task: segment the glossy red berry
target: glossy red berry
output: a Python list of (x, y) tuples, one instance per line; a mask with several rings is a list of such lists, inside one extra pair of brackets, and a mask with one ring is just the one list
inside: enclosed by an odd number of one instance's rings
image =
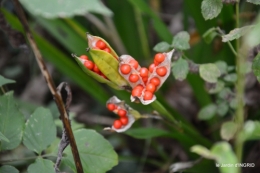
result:
[(149, 72), (147, 68), (143, 67), (139, 70), (139, 72), (141, 77), (147, 77)]
[(136, 69), (137, 69), (139, 65), (137, 61), (133, 59), (129, 61), (129, 64), (135, 68)]
[(120, 129), (122, 126), (122, 122), (119, 120), (115, 120), (113, 124), (113, 127), (116, 129)]
[(156, 87), (160, 85), (160, 79), (157, 77), (153, 77), (150, 81), (150, 83), (154, 84)]
[(96, 47), (100, 49), (105, 49), (106, 48), (106, 44), (101, 40), (98, 40), (96, 43)]
[(84, 62), (84, 66), (90, 70), (92, 70), (94, 67), (94, 63), (92, 61), (88, 60), (87, 60)]
[(125, 74), (125, 75), (130, 73), (131, 69), (131, 66), (127, 64), (122, 64), (120, 67), (120, 69), (121, 73)]
[(104, 48), (103, 51), (105, 51), (109, 53), (112, 51), (108, 48)]
[(160, 63), (154, 60), (154, 62), (152, 62), (156, 65), (154, 66), (158, 66)]
[(120, 120), (122, 124), (123, 125), (127, 125), (128, 123), (128, 117), (121, 117)]
[(153, 97), (153, 93), (150, 91), (146, 91), (145, 90), (143, 99), (146, 100), (151, 100)]
[(145, 84), (146, 84), (147, 80), (148, 82), (148, 77), (143, 77), (142, 79)]
[(116, 105), (112, 103), (108, 103), (107, 105), (107, 109), (110, 111), (112, 111), (116, 109)]
[(144, 86), (143, 86), (141, 84), (137, 85), (134, 89), (138, 89), (137, 88), (141, 90), (144, 89)]
[(94, 64), (93, 71), (99, 74), (101, 73), (101, 72), (97, 66), (98, 65)]
[(139, 80), (139, 76), (136, 74), (131, 74), (129, 77), (129, 81), (133, 83), (137, 82)]
[(162, 77), (166, 75), (167, 71), (166, 67), (159, 67), (161, 68), (157, 68), (156, 71), (157, 74)]
[(118, 110), (118, 114), (121, 118), (122, 117), (126, 116), (127, 112), (125, 111), (127, 110), (121, 109)]
[(165, 59), (165, 55), (162, 53), (157, 53), (155, 56), (154, 61), (155, 61), (159, 63), (163, 62)]
[(87, 55), (82, 55), (81, 54), (80, 59), (84, 60), (88, 60), (89, 59)]
[(142, 93), (143, 88), (139, 87), (141, 88), (138, 87), (136, 87), (132, 90), (131, 95), (134, 97), (139, 97), (143, 94)]
[(153, 73), (154, 69), (156, 65), (155, 64), (151, 64), (149, 67), (149, 72), (152, 73)]
[(156, 86), (152, 83), (150, 83), (146, 85), (146, 91), (149, 91), (153, 93), (156, 91)]

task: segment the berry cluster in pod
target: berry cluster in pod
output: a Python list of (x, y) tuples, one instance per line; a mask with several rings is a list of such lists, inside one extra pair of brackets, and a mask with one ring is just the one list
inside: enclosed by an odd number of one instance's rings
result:
[(119, 72), (128, 82), (132, 88), (131, 99), (132, 102), (137, 100), (137, 99), (141, 101), (142, 103), (146, 105), (151, 103), (157, 98), (154, 94), (162, 85), (165, 81), (169, 75), (171, 70), (171, 58), (174, 51), (173, 49), (172, 51), (165, 53), (158, 53), (154, 56), (154, 60), (152, 64), (148, 68), (144, 67), (141, 67), (139, 64), (134, 58), (129, 55), (124, 55), (120, 56), (119, 61), (120, 61), (119, 66)]

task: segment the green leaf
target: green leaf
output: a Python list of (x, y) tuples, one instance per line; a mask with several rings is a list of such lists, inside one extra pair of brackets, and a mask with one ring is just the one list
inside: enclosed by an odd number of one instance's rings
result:
[(252, 3), (256, 5), (260, 5), (260, 0), (247, 0), (247, 2)]
[(218, 93), (218, 97), (225, 100), (229, 97), (234, 95), (234, 93), (229, 89), (231, 88), (225, 88), (220, 92)]
[(0, 144), (0, 151), (3, 150), (10, 150), (16, 148), (20, 143), (22, 139), (22, 134), (24, 123), (24, 118), (23, 114), (19, 111), (15, 103), (13, 96), (13, 92), (9, 92), (4, 95), (0, 97), (0, 131), (9, 141), (10, 142), (5, 141), (1, 141)]
[(15, 82), (14, 80), (7, 79), (0, 75), (0, 87), (6, 84), (12, 83), (16, 83)]
[(146, 139), (158, 137), (162, 136), (169, 135), (169, 132), (166, 131), (161, 129), (151, 128), (136, 128), (132, 129), (127, 130), (129, 131), (124, 132), (128, 135), (138, 139)]
[(226, 62), (224, 61), (218, 61), (216, 62), (215, 63), (215, 64), (218, 68), (220, 70), (221, 74), (226, 74), (228, 71), (228, 66)]
[(166, 42), (161, 42), (157, 44), (156, 44), (153, 49), (155, 52), (165, 52), (169, 51), (171, 45)]
[(8, 143), (9, 142), (10, 142), (0, 131), (0, 141), (4, 141)]
[(229, 107), (227, 102), (223, 101), (221, 101), (221, 103), (217, 105), (217, 114), (221, 116), (224, 116), (228, 111)]
[(55, 173), (54, 167), (54, 163), (50, 160), (39, 158), (37, 158), (35, 163), (34, 163), (30, 165), (29, 165), (28, 169), (28, 173)]
[(211, 94), (215, 94), (219, 92), (223, 89), (225, 85), (224, 82), (220, 81), (217, 81), (216, 85), (214, 85), (216, 86), (211, 88), (207, 91)]
[(39, 154), (49, 146), (56, 138), (56, 126), (55, 126), (53, 118), (50, 111), (47, 109), (40, 107), (33, 112), (33, 113), (27, 121), (25, 126), (23, 142), (26, 147), (31, 150)]
[(258, 53), (256, 57), (255, 57), (253, 61), (252, 68), (254, 74), (257, 78), (258, 82), (260, 82), (260, 53)]
[(53, 18), (64, 17), (62, 18), (71, 17), (77, 15), (84, 15), (89, 12), (99, 13), (100, 14), (110, 16), (112, 15), (112, 13), (109, 9), (104, 6), (100, 0), (79, 0), (75, 3), (74, 1), (68, 0), (61, 0), (63, 1), (55, 0), (44, 0), (46, 1), (38, 0), (31, 1), (29, 0), (20, 0), (21, 4), (30, 12), (34, 15), (37, 15), (42, 16), (46, 18)]
[(1, 167), (0, 168), (0, 173), (19, 173), (19, 171), (14, 167), (9, 165), (5, 165)]
[(236, 73), (232, 73), (224, 76), (224, 80), (227, 82), (235, 83), (237, 80), (237, 74)]
[(220, 166), (219, 168), (221, 173), (235, 173), (239, 172), (239, 168), (234, 165), (238, 163), (238, 162), (237, 158), (233, 151), (232, 152), (232, 148), (229, 143), (225, 142), (218, 142), (220, 143), (216, 143), (211, 149), (211, 153), (215, 156), (216, 159), (215, 159), (220, 165), (225, 164), (225, 165), (228, 164), (232, 165), (230, 167), (226, 166)]
[(245, 26), (241, 28), (236, 28), (230, 31), (229, 34), (223, 35), (222, 38), (222, 42), (226, 42), (231, 41), (237, 39), (238, 39), (244, 35), (249, 31), (255, 27), (255, 25), (251, 25), (249, 26)]
[(247, 140), (259, 140), (260, 138), (260, 123), (259, 121), (255, 121), (249, 120), (245, 122), (244, 127), (243, 129), (239, 135), (240, 139)]
[(260, 16), (259, 14), (256, 20), (255, 19), (255, 24), (256, 24), (254, 28), (246, 35), (245, 40), (246, 41), (244, 41), (247, 46), (247, 47), (252, 48), (255, 46), (257, 46), (260, 42), (259, 38), (257, 37), (259, 37), (260, 21)]
[[(118, 164), (118, 157), (116, 153), (110, 143), (102, 136), (95, 131), (93, 130), (84, 129), (80, 129), (75, 131), (74, 132), (75, 137), (81, 160), (83, 166), (84, 172), (95, 173), (104, 173), (111, 169), (114, 166)], [(68, 166), (76, 172), (76, 169), (74, 164), (74, 160), (72, 155), (71, 150), (68, 146), (64, 152), (68, 155), (64, 158)]]
[(227, 122), (226, 122), (222, 124), (220, 132), (222, 139), (229, 141), (231, 138), (232, 140), (237, 131), (237, 124), (235, 122), (231, 121)]
[(205, 32), (202, 37), (203, 37), (204, 41), (208, 44), (210, 44), (213, 40), (218, 34), (216, 30), (216, 28), (211, 28)]
[(214, 104), (210, 104), (206, 106), (201, 109), (198, 114), (198, 118), (201, 120), (208, 120), (212, 118), (216, 113), (217, 109), (217, 106)]
[(218, 16), (221, 11), (221, 10), (223, 6), (222, 1), (220, 0), (203, 0), (202, 3), (201, 7), (202, 13), (203, 16), (205, 20), (213, 19), (214, 18)]
[(200, 65), (199, 70), (199, 71), (201, 78), (202, 78), (206, 81), (210, 83), (216, 83), (218, 78), (221, 74), (220, 70), (218, 68), (215, 64), (210, 63), (208, 64), (204, 64)]
[(190, 47), (189, 43), (190, 37), (189, 33), (185, 31), (180, 31), (182, 32), (176, 33), (178, 34), (173, 37), (172, 46), (177, 49), (181, 50), (185, 50), (190, 49)]
[(189, 67), (188, 63), (185, 59), (181, 58), (180, 57), (177, 61), (172, 64), (172, 71), (173, 75), (176, 79), (181, 81), (185, 79), (186, 79), (187, 76), (189, 71)]
[(209, 159), (213, 159), (215, 158), (210, 151), (211, 150), (209, 150), (205, 147), (200, 145), (196, 145), (191, 147), (191, 152), (193, 152), (204, 157)]

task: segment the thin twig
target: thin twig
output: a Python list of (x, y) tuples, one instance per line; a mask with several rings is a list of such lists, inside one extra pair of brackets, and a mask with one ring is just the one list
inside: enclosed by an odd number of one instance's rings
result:
[(69, 118), (65, 107), (62, 100), (62, 97), (57, 93), (55, 85), (46, 67), (45, 62), (44, 62), (41, 54), (36, 44), (31, 32), (26, 18), (23, 10), (18, 0), (13, 0), (16, 11), (24, 28), (26, 35), (27, 38), (34, 53), (37, 62), (43, 75), (50, 90), (53, 96), (59, 110), (61, 118), (68, 136), (70, 142), (71, 148), (73, 155), (77, 171), (77, 173), (83, 173), (83, 170), (77, 147), (73, 133), (70, 124)]

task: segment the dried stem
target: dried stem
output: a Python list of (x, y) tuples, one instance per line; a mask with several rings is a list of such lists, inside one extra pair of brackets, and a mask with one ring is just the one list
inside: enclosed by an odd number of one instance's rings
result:
[(31, 32), (26, 18), (22, 8), (18, 0), (13, 0), (17, 13), (23, 26), (25, 30), (26, 36), (34, 53), (36, 60), (45, 79), (50, 91), (52, 94), (59, 110), (62, 121), (65, 129), (68, 136), (76, 167), (77, 171), (77, 173), (83, 173), (83, 170), (77, 147), (73, 133), (70, 124), (69, 118), (65, 107), (63, 103), (62, 98), (56, 90), (56, 88), (51, 76), (50, 75), (43, 60), (42, 56), (35, 42)]

